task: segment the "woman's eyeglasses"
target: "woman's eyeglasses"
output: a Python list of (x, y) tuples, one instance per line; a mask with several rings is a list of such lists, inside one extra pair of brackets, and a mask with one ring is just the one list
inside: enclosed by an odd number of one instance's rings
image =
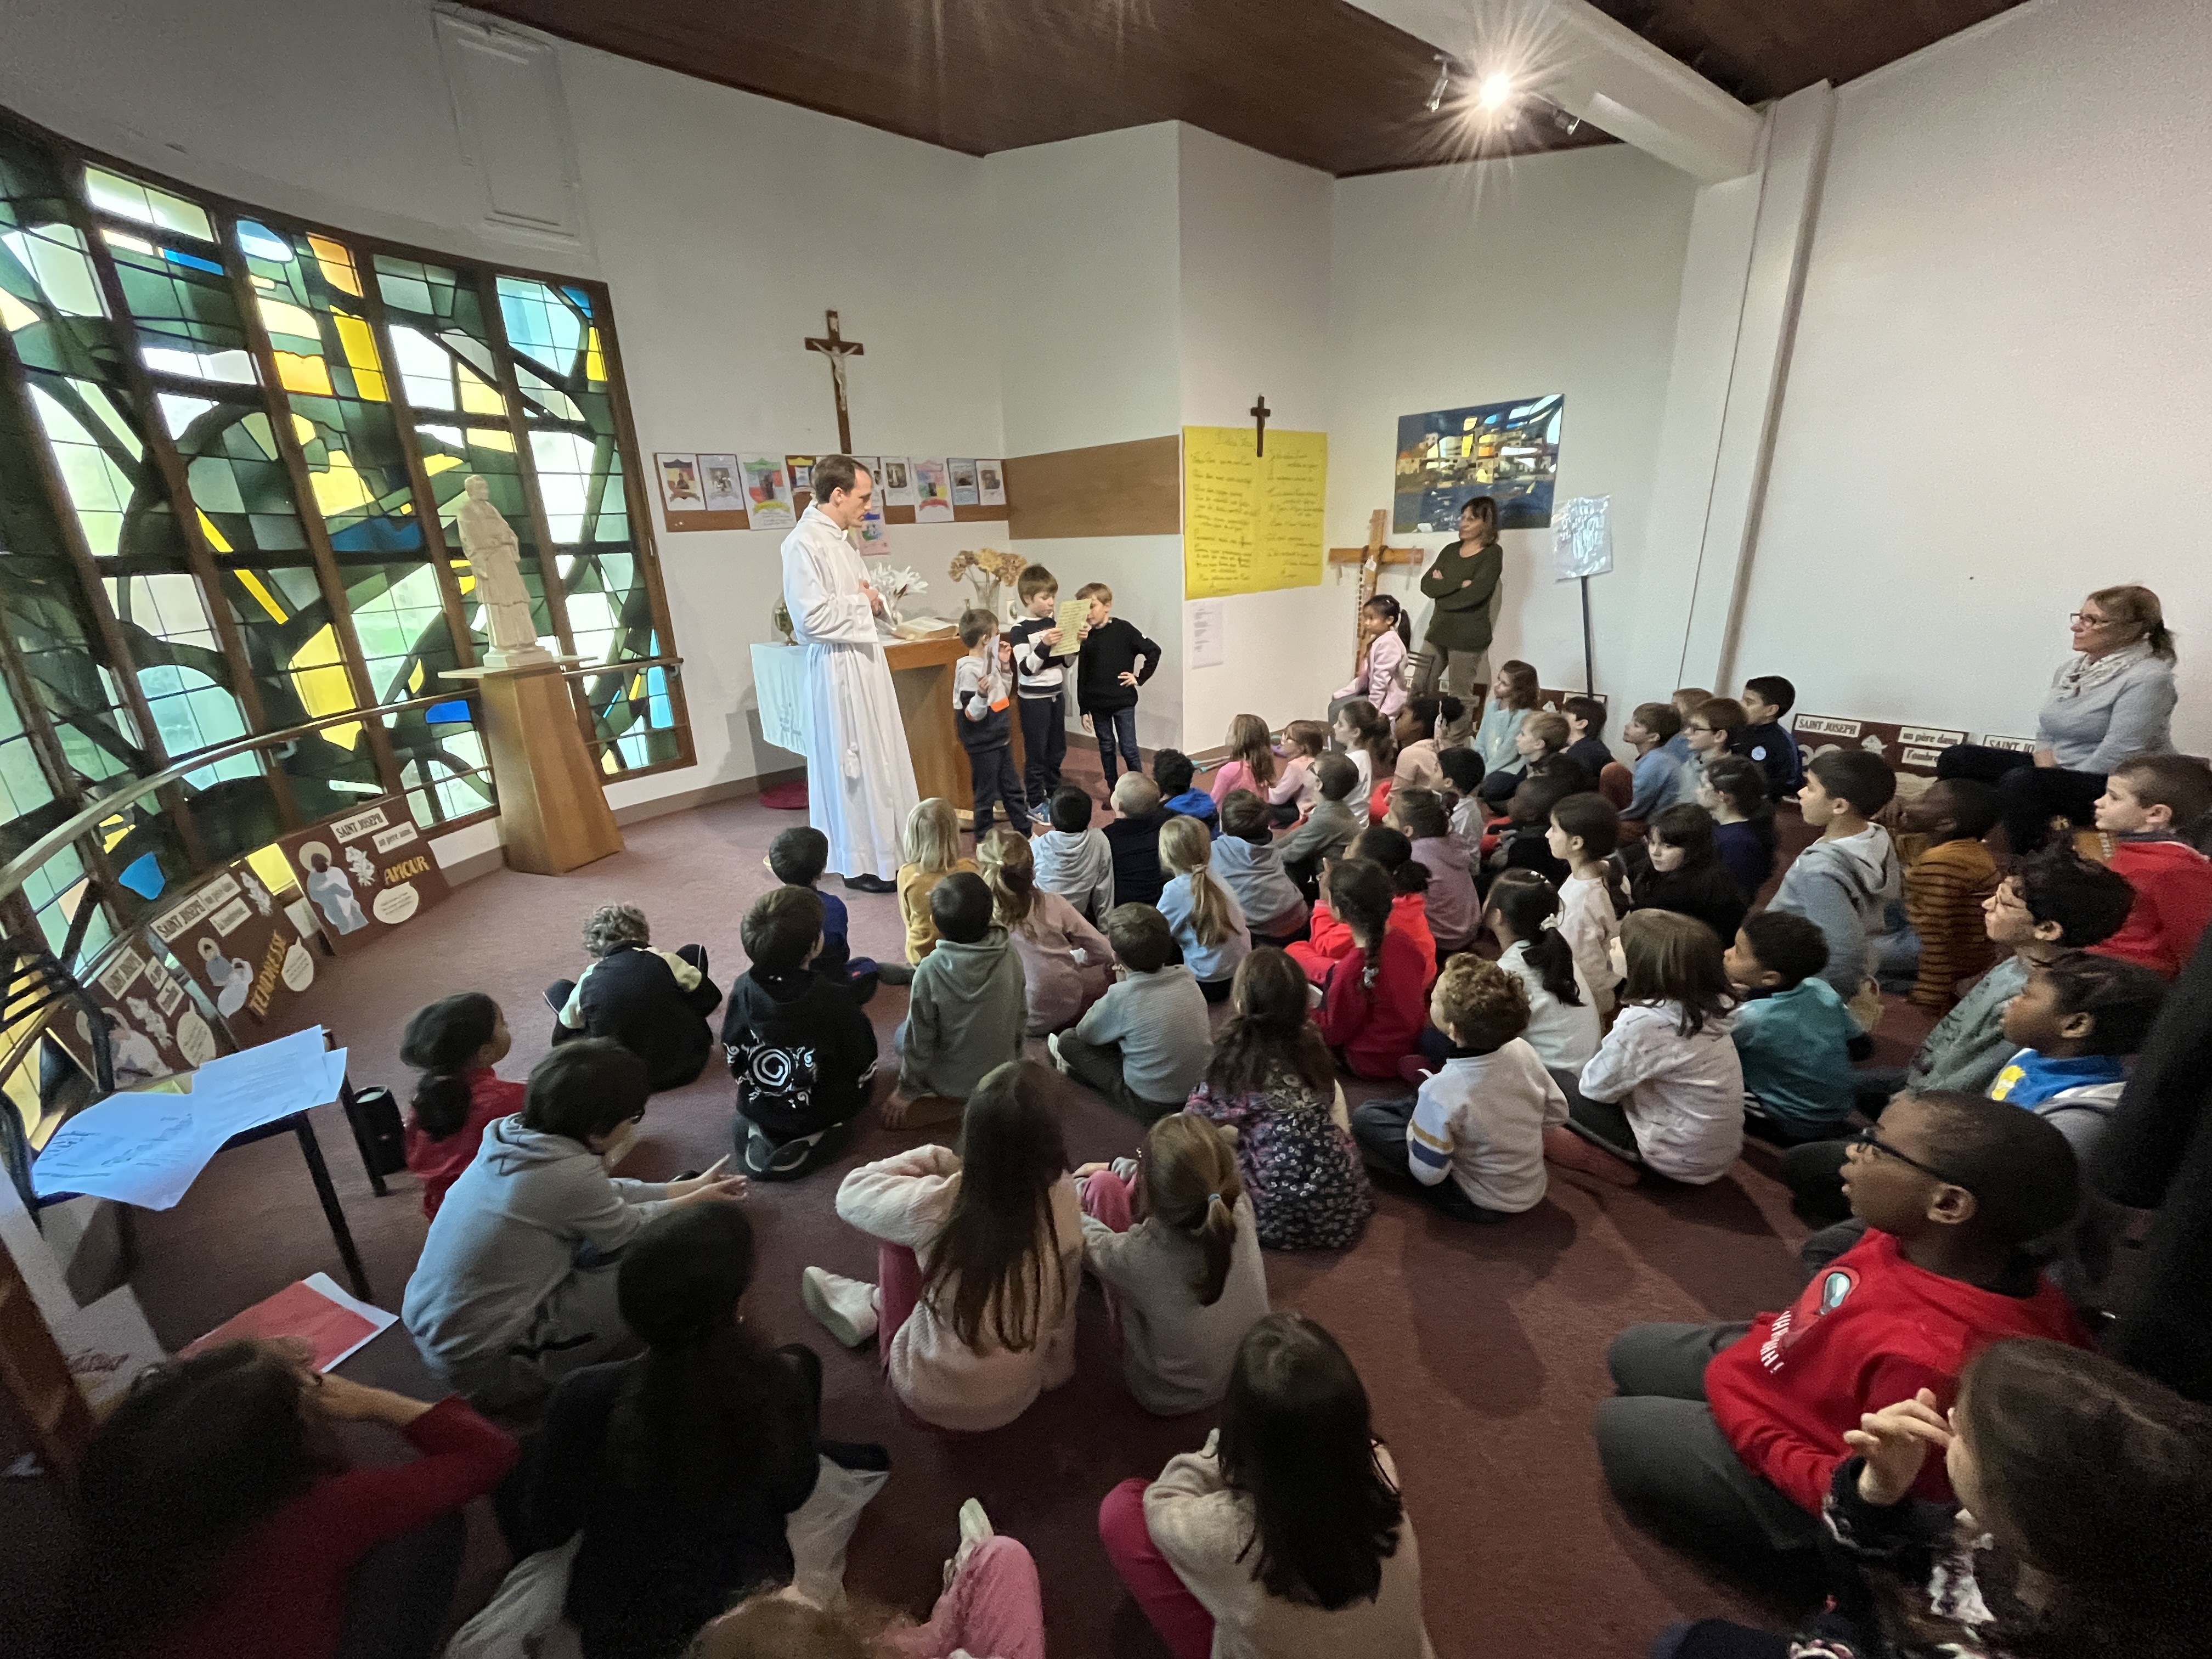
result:
[(1972, 1184), (1904, 1152), (1881, 1139), (1874, 1126), (1868, 1126), (1846, 1143), (1847, 1146), (1863, 1146), (1870, 1152), (1893, 1158), (1936, 1180), (1973, 1192)]
[(2076, 611), (2068, 615), (2069, 624), (2089, 628), (2094, 628), (2107, 625), (2111, 619), (2101, 616)]

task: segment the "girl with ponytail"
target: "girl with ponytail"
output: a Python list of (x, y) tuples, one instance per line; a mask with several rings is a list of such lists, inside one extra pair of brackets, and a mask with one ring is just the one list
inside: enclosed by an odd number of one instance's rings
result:
[(1500, 874), (1488, 893), (1483, 920), (1502, 946), (1498, 965), (1521, 980), (1528, 994), (1531, 1020), (1522, 1036), (1547, 1068), (1578, 1073), (1597, 1050), (1601, 1036), (1595, 998), (1577, 967), (1571, 945), (1557, 927), (1560, 898), (1555, 887), (1533, 871), (1512, 869)]
[(1212, 836), (1206, 826), (1196, 818), (1179, 815), (1170, 817), (1159, 830), (1158, 848), (1161, 868), (1168, 876), (1158, 907), (1167, 921), (1208, 1003), (1226, 1001), (1237, 969), (1251, 950), (1250, 930), (1235, 895), (1211, 870)]
[(475, 1158), (485, 1128), (492, 1121), (522, 1110), (526, 1086), (498, 1079), (492, 1068), (510, 1052), (511, 1040), (501, 1007), (492, 998), (480, 992), (450, 995), (418, 1010), (407, 1023), (400, 1050), (402, 1061), (420, 1072), (404, 1143), (406, 1166), (422, 1181), (422, 1203), (426, 1218), (434, 1218), (447, 1192)]
[(1378, 863), (1353, 857), (1331, 864), (1322, 883), (1325, 902), (1350, 933), (1353, 948), (1331, 965), (1322, 984), (1323, 1000), (1317, 1023), (1326, 1042), (1342, 1051), (1344, 1062), (1357, 1076), (1375, 1079), (1395, 1079), (1401, 1060), (1415, 1051), (1427, 1017), (1426, 988), (1436, 969), (1432, 947), (1426, 950), (1393, 921), (1395, 895), (1392, 879)]
[(1133, 1396), (1148, 1411), (1165, 1417), (1211, 1409), (1223, 1400), (1238, 1345), (1247, 1329), (1270, 1311), (1254, 1207), (1243, 1188), (1236, 1152), (1219, 1130), (1202, 1116), (1176, 1111), (1155, 1121), (1134, 1163), (1085, 1164), (1075, 1173), (1083, 1196), (1085, 1262), (1104, 1285), (1119, 1325), (1125, 1376)]

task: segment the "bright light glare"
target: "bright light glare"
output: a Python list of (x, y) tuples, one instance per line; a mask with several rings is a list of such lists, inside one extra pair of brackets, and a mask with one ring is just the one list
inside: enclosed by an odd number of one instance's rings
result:
[(1512, 100), (1515, 89), (1513, 76), (1501, 70), (1486, 75), (1481, 81), (1478, 98), (1478, 105), (1483, 111), (1494, 112), (1504, 107)]

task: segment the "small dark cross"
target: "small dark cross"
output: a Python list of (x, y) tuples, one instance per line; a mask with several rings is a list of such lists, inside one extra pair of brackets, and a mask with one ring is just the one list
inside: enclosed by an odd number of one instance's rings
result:
[(1255, 455), (1264, 457), (1264, 435), (1267, 419), (1272, 412), (1266, 404), (1263, 393), (1259, 395), (1255, 404), (1248, 412), (1255, 418)]
[(831, 309), (826, 312), (826, 337), (807, 337), (803, 343), (808, 350), (823, 353), (829, 359), (832, 373), (841, 453), (849, 455), (853, 452), (848, 406), (845, 358), (864, 354), (864, 348), (860, 343), (845, 340), (839, 334), (839, 313)]

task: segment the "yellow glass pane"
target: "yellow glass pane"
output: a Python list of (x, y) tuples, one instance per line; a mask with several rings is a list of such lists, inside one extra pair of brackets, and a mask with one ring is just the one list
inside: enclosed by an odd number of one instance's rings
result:
[(362, 291), (350, 252), (343, 245), (329, 238), (310, 234), (307, 239), (320, 266), (325, 280), (342, 291), (360, 298)]
[(131, 833), (132, 826), (130, 821), (119, 815), (113, 815), (101, 821), (98, 830), (102, 837), (103, 850), (111, 851)]
[[(306, 640), (294, 652), (288, 666), (296, 672), (341, 664), (334, 626), (327, 623)], [(308, 702), (309, 712), (317, 716), (343, 711), (356, 706), (349, 688), (342, 700), (321, 704)]]
[(503, 399), (496, 389), (489, 386), (465, 365), (460, 365), (460, 407), (465, 413), (486, 414), (503, 416), (507, 411)]
[(334, 313), (333, 319), (349, 368), (353, 370), (360, 396), (368, 400), (387, 401), (388, 395), (373, 331), (363, 319)]
[(356, 509), (374, 500), (375, 492), (352, 464), (349, 455), (343, 451), (331, 451), (327, 469), (312, 473), (310, 481), (317, 504), (326, 520)]
[(349, 722), (323, 728), (319, 735), (327, 741), (349, 751), (355, 750), (358, 745), (363, 734), (363, 726), (357, 722)]
[(320, 340), (320, 331), (317, 320), (312, 313), (301, 307), (264, 295), (257, 297), (258, 308), (270, 333), (289, 335), (311, 341)]
[(516, 446), (513, 434), (505, 429), (469, 428), (466, 434), (467, 442), (473, 446), (514, 453)]
[(289, 619), (286, 611), (257, 574), (248, 570), (240, 570), (235, 573), (241, 585), (255, 598), (272, 620), (280, 624), (286, 623)]
[[(204, 512), (198, 512), (197, 516), (204, 538), (211, 550), (219, 553), (230, 553), (233, 550), (227, 539)], [(281, 623), (286, 618), (274, 608), (273, 603), (264, 599), (264, 603), (270, 605), (273, 616)]]
[(279, 350), (273, 353), (282, 386), (288, 391), (321, 396), (333, 395), (333, 389), (325, 363), (320, 356), (310, 356)]
[(407, 688), (410, 695), (419, 695), (425, 678), (424, 665), (418, 659), (411, 669), (407, 683)]
[(585, 374), (587, 381), (595, 383), (603, 382), (606, 380), (606, 368), (599, 330), (594, 326), (587, 332), (585, 352)]
[(35, 325), (40, 320), (37, 313), (13, 295), (0, 289), (0, 325), (11, 333)]
[(424, 456), (424, 469), (427, 475), (434, 476), (464, 465), (460, 459), (449, 454), (430, 453)]
[(298, 891), (298, 881), (281, 848), (272, 843), (247, 854), (247, 862), (272, 896)]

